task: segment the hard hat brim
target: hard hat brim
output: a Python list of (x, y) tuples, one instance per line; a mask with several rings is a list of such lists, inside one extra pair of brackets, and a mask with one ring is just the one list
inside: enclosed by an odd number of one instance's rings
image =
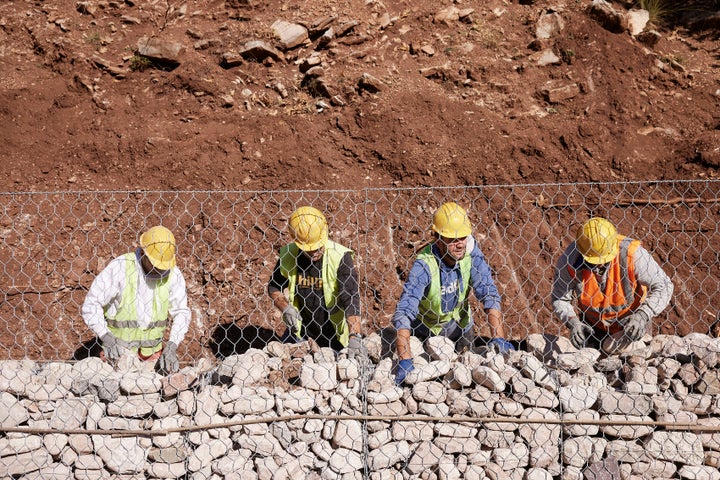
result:
[(473, 231), (469, 228), (463, 228), (455, 230), (442, 229), (438, 229), (433, 226), (432, 229), (441, 236), (447, 238), (460, 238), (470, 236)]
[(613, 252), (600, 256), (589, 256), (583, 255), (583, 259), (588, 263), (595, 265), (605, 264), (610, 262), (615, 259), (620, 249), (616, 247)]
[(176, 266), (176, 259), (174, 258), (167, 260), (159, 260), (154, 258), (146, 253), (147, 257), (155, 268), (159, 270), (169, 270)]
[(315, 242), (309, 243), (305, 243), (295, 240), (295, 243), (300, 250), (307, 251), (313, 251), (323, 247), (327, 242), (327, 236)]

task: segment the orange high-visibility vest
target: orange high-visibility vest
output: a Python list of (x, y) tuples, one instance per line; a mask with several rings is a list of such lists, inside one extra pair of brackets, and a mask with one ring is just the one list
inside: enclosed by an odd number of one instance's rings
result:
[(618, 234), (619, 253), (612, 261), (607, 271), (607, 278), (605, 289), (601, 290), (594, 273), (588, 269), (584, 268), (577, 270), (569, 265), (568, 270), (571, 276), (579, 280), (582, 284), (582, 290), (577, 300), (578, 307), (585, 320), (596, 328), (612, 333), (618, 332), (622, 328), (618, 321), (636, 310), (643, 302), (647, 295), (647, 287), (638, 283), (636, 278), (634, 266), (634, 256), (641, 242)]

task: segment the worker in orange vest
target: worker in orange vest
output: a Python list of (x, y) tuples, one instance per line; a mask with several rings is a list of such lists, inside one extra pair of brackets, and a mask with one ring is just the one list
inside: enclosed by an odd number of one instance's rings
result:
[(651, 319), (661, 313), (669, 303), (674, 289), (672, 281), (639, 241), (619, 234), (613, 224), (605, 218), (596, 217), (588, 220), (578, 229), (575, 241), (568, 246), (557, 262), (552, 293), (553, 312), (570, 328), (570, 339), (575, 347), (580, 348), (587, 346), (600, 348), (609, 354), (619, 353), (651, 331)]

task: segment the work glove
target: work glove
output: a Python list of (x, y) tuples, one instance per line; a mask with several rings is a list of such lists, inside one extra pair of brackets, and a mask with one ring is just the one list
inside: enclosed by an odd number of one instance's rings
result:
[(568, 323), (568, 327), (570, 328), (570, 338), (572, 345), (579, 349), (584, 348), (585, 344), (589, 337), (593, 335), (594, 331), (592, 327), (576, 318), (572, 318)]
[(293, 306), (289, 304), (282, 312), (282, 317), (283, 321), (290, 331), (293, 336), (296, 336), (300, 327), (301, 321), (301, 316), (298, 310)]
[(360, 361), (367, 359), (368, 355), (367, 349), (363, 343), (361, 335), (357, 334), (350, 334), (349, 341), (347, 347), (348, 354), (348, 358), (353, 359)]
[(645, 333), (647, 325), (650, 319), (648, 315), (643, 311), (639, 310), (628, 317), (624, 325), (624, 331), (626, 336), (632, 341), (639, 341)]
[(504, 354), (510, 351), (515, 351), (514, 346), (509, 342), (503, 338), (498, 337), (493, 339), (489, 342), (489, 346), (501, 354)]
[(407, 374), (414, 370), (413, 359), (404, 359), (399, 361), (395, 382), (398, 386), (402, 384), (406, 378)]
[(168, 342), (163, 349), (162, 353), (158, 361), (158, 371), (165, 375), (179, 371), (179, 362), (177, 356), (177, 345), (172, 342)]
[(101, 337), (103, 348), (105, 352), (105, 356), (108, 361), (113, 364), (117, 362), (121, 357), (123, 352), (123, 348), (120, 344), (118, 340), (112, 333), (108, 332), (108, 333)]

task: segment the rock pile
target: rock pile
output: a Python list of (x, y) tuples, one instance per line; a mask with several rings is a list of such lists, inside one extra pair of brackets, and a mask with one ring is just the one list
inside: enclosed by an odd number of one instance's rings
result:
[(483, 349), (456, 354), (452, 343), (439, 336), (423, 344), (412, 338), (416, 366), (403, 388), (394, 386), (393, 361), (380, 334), (366, 337), (371, 362), (359, 362), (309, 344), (285, 345), (275, 342), (262, 349), (228, 357), (216, 366), (205, 360), (164, 378), (147, 366), (126, 358), (116, 369), (94, 357), (73, 364), (7, 360), (0, 363), (0, 477), (25, 479), (178, 478), (203, 479), (361, 479), (516, 479), (649, 478), (720, 479), (720, 375), (718, 371), (720, 340), (703, 335), (646, 337), (631, 353), (603, 358), (597, 349), (574, 349), (566, 338), (533, 334), (524, 341), (524, 349), (505, 356)]

